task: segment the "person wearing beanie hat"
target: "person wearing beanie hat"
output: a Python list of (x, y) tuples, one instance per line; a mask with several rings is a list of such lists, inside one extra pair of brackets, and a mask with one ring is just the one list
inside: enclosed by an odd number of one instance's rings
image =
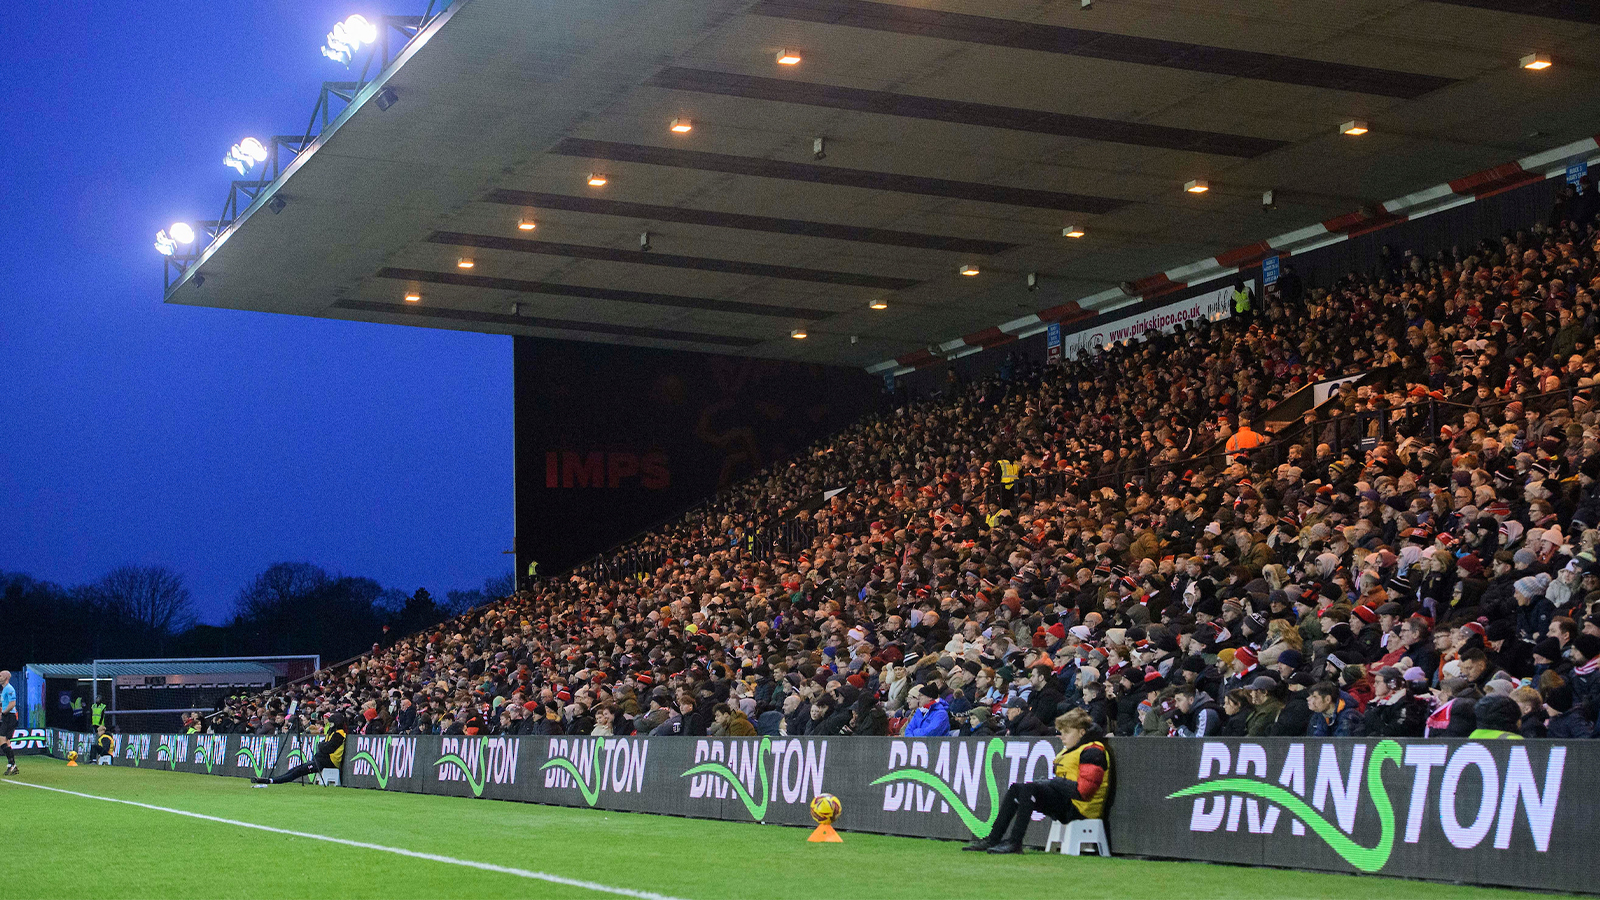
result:
[(1522, 577), (1514, 581), (1515, 619), (1515, 630), (1523, 640), (1536, 641), (1547, 634), (1550, 622), (1555, 617), (1555, 606), (1545, 593), (1550, 581), (1550, 575), (1541, 572), (1535, 575)]
[(1519, 729), (1522, 711), (1510, 697), (1498, 694), (1492, 694), (1475, 701), (1475, 729), (1467, 736), (1472, 739), (1492, 739), (1503, 738), (1522, 739)]
[(1304, 664), (1304, 657), (1301, 651), (1290, 648), (1283, 651), (1278, 655), (1276, 663), (1271, 667), (1286, 679), (1298, 671)]
[(1249, 646), (1236, 648), (1233, 655), (1229, 675), (1223, 681), (1222, 690), (1224, 694), (1233, 690), (1245, 688), (1261, 671), (1257, 666), (1258, 660), (1255, 652)]
[(1592, 736), (1595, 727), (1582, 713), (1581, 708), (1577, 706), (1575, 693), (1570, 682), (1564, 682), (1545, 694), (1544, 708), (1549, 717), (1546, 727), (1548, 736), (1552, 738), (1582, 738)]

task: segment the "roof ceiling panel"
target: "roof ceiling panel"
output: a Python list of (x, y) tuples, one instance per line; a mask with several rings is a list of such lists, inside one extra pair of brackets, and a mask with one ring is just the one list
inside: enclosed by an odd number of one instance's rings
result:
[[(1600, 130), (1600, 100), (1578, 60), (1600, 53), (1595, 26), (1427, 0), (1286, 4), (1272, 0), (1117, 0), (1088, 9), (1033, 0), (585, 0), (468, 0), (454, 5), (384, 78), (400, 101), (386, 112), (363, 100), (269, 191), (288, 203), (279, 215), (257, 208), (233, 223), (193, 270), (167, 293), (169, 302), (864, 365), (954, 338)], [(1514, 66), (1525, 48), (1556, 53), (1557, 68), (1535, 76)], [(1374, 132), (1358, 141), (1334, 134), (1346, 118), (1367, 118)], [(792, 70), (773, 61), (784, 46), (805, 56)], [(1182, 181), (1208, 178), (1210, 194), (1184, 195)], [(514, 229), (526, 206), (540, 223), (532, 234)], [(1259, 192), (1278, 190), (1278, 209), (1264, 215)], [(687, 136), (667, 132), (676, 115), (694, 120)], [(1069, 222), (1089, 229), (1082, 241), (1060, 236)], [(1040, 272), (1046, 288), (1027, 293), (1026, 273)], [(870, 296), (888, 297), (888, 311), (866, 309)], [(967, 261), (983, 269), (975, 279), (955, 273)], [(609, 175), (602, 189), (585, 184), (591, 171)], [(813, 335), (802, 342), (787, 337), (798, 323)], [(825, 159), (813, 158), (814, 137), (825, 137)], [(454, 265), (464, 254), (476, 261), (469, 274)], [(420, 286), (422, 304), (401, 299)]]

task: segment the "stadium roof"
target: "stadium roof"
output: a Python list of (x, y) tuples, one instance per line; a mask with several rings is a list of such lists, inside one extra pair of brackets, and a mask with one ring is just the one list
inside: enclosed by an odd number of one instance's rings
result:
[[(1435, 186), (1466, 195), (1512, 186), (1529, 176), (1514, 162), (1565, 144), (1594, 152), (1600, 117), (1593, 62), (1600, 57), (1600, 6), (1541, 0), (1367, 0), (1288, 4), (1254, 0), (1101, 0), (1085, 11), (1076, 0), (651, 0), (459, 0), (427, 25), (352, 105), (251, 204), (168, 290), (167, 302), (888, 368), (938, 347), (980, 346), (1018, 332), (1014, 324), (1074, 318), (1160, 292), (1173, 272), (1224, 273), (1285, 245), (1270, 236), (1346, 234), (1395, 218), (1385, 201)], [(1549, 53), (1555, 65), (1537, 73), (1518, 65), (1531, 52)], [(1338, 133), (1352, 119), (1369, 126), (1360, 138)], [(1210, 182), (1204, 195), (1181, 190), (1191, 178)], [(1261, 192), (1275, 189), (1276, 210), (1263, 213)], [(783, 49), (798, 51), (799, 65), (776, 64)], [(382, 88), (397, 100), (385, 110), (373, 98)], [(693, 122), (686, 135), (668, 130), (674, 118)], [(1026, 274), (1040, 273), (1041, 290), (1027, 291)]]
[(90, 678), (96, 676), (103, 678), (126, 676), (181, 675), (260, 675), (270, 680), (276, 678), (277, 670), (259, 663), (245, 662), (230, 663), (152, 662), (148, 663), (101, 663), (96, 666), (89, 664), (28, 664), (27, 668), (46, 678)]

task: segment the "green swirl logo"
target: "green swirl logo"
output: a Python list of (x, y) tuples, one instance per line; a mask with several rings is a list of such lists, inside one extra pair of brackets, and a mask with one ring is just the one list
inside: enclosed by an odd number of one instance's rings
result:
[(486, 741), (479, 739), (478, 744), (478, 763), (476, 775), (463, 757), (457, 754), (446, 754), (439, 757), (434, 764), (436, 768), (446, 765), (455, 765), (462, 773), (472, 791), (474, 796), (481, 798), (487, 779), (486, 752)]
[(1281, 786), (1251, 778), (1235, 777), (1201, 783), (1172, 793), (1166, 799), (1178, 799), (1228, 793), (1250, 795), (1281, 806), (1303, 821), (1339, 855), (1356, 869), (1368, 874), (1380, 871), (1387, 863), (1393, 850), (1395, 834), (1394, 809), (1382, 780), (1384, 762), (1393, 762), (1398, 768), (1403, 756), (1401, 745), (1392, 740), (1384, 740), (1376, 744), (1367, 766), (1367, 790), (1379, 816), (1380, 836), (1376, 845), (1364, 848), (1297, 795)]
[(682, 773), (680, 777), (708, 774), (721, 778), (729, 784), (755, 821), (764, 821), (768, 805), (770, 788), (769, 764), (771, 757), (771, 737), (762, 736), (757, 752), (757, 770), (760, 782), (759, 800), (753, 797), (735, 773), (727, 766), (721, 763), (709, 761), (698, 764)]
[(249, 768), (256, 777), (262, 777), (265, 766), (265, 752), (258, 753), (254, 747), (242, 744), (238, 751), (236, 765)]
[(386, 789), (389, 776), (384, 762), (389, 758), (389, 753), (393, 740), (393, 736), (385, 736), (383, 743), (377, 757), (367, 750), (361, 750), (353, 755), (352, 761), (366, 761), (380, 789)]
[(203, 763), (208, 774), (212, 772), (216, 760), (214, 757), (219, 754), (214, 754), (209, 746), (203, 743), (197, 746), (194, 755), (196, 763)]
[(920, 784), (932, 790), (957, 813), (963, 823), (974, 836), (984, 836), (988, 835), (998, 814), (1000, 804), (998, 783), (993, 764), (995, 758), (1004, 754), (1004, 741), (999, 738), (992, 738), (985, 747), (982, 769), (985, 775), (985, 792), (988, 798), (989, 812), (987, 818), (980, 818), (956, 791), (935, 774), (915, 768), (903, 768), (894, 770), (871, 782), (872, 786), (902, 781)]
[(178, 741), (184, 740), (180, 738), (175, 741), (162, 740), (155, 752), (156, 761), (167, 761), (170, 770), (175, 771), (178, 760), (184, 754)]
[(592, 757), (591, 774), (586, 777), (573, 762), (562, 757), (555, 757), (547, 761), (540, 767), (540, 771), (556, 768), (566, 771), (573, 777), (586, 803), (591, 807), (595, 806), (600, 792), (600, 775), (601, 759), (605, 745), (605, 737), (597, 737)]

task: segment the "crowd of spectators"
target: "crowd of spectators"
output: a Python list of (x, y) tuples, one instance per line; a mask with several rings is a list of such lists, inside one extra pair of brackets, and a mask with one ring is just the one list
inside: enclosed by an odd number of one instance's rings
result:
[[(358, 733), (1043, 735), (1058, 713), (1079, 707), (1114, 735), (1493, 735), (1593, 738), (1600, 704), (1600, 386), (1596, 289), (1600, 287), (1600, 240), (1592, 185), (1543, 224), (1433, 257), (1387, 252), (1377, 269), (1310, 290), (1291, 273), (1248, 314), (1157, 333), (1052, 367), (1013, 360), (999, 373), (861, 423), (591, 566), (550, 579), (292, 687), (239, 700), (195, 729), (297, 731), (333, 708), (351, 712)], [(1274, 424), (1273, 410), (1306, 385), (1356, 374), (1328, 403)]]

